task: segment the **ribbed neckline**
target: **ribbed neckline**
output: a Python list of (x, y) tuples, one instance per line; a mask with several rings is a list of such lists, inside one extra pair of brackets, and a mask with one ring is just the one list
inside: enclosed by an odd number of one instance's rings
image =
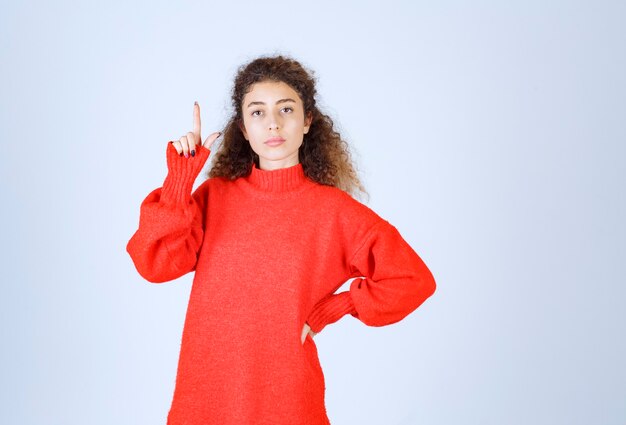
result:
[(293, 191), (301, 188), (308, 183), (308, 179), (305, 174), (301, 163), (289, 167), (273, 170), (265, 170), (259, 169), (254, 163), (250, 174), (245, 179), (255, 188), (264, 192), (284, 192)]

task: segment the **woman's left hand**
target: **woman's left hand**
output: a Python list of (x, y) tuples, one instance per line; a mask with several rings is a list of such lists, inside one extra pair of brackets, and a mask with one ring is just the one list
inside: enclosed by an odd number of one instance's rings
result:
[(318, 334), (314, 332), (313, 332), (307, 322), (306, 324), (306, 321), (302, 330), (301, 338), (301, 342), (303, 345), (307, 335), (307, 333), (311, 334), (311, 337), (313, 337)]

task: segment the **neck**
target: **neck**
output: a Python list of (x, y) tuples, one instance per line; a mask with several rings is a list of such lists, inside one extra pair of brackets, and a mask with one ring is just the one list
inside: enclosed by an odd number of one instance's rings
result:
[(298, 154), (296, 153), (295, 155), (279, 160), (270, 160), (260, 157), (259, 158), (259, 169), (269, 171), (274, 170), (291, 167), (298, 164), (299, 162)]

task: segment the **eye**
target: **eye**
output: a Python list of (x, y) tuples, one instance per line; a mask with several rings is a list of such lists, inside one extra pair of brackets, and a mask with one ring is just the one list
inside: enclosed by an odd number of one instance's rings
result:
[(289, 112), (293, 112), (293, 108), (289, 107), (286, 107), (282, 109), (283, 111), (288, 110)]
[(254, 116), (258, 116), (257, 113), (259, 113), (260, 115), (261, 111), (260, 110), (256, 110), (252, 112), (251, 115)]

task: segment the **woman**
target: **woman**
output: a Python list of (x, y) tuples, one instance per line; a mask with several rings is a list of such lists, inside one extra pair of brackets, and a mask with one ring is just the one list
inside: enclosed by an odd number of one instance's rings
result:
[[(174, 394), (167, 424), (330, 424), (325, 409), (325, 382), (313, 336), (348, 313), (368, 326), (383, 326), (399, 321), (423, 303), (435, 291), (435, 281), (428, 268), (392, 225), (350, 195), (362, 188), (351, 162), (348, 146), (333, 128), (333, 122), (316, 107), (314, 78), (296, 61), (282, 56), (258, 58), (239, 68), (232, 92), (233, 114), (224, 129), (224, 138), (206, 180), (192, 193), (192, 187), (220, 133), (213, 133), (201, 144), (200, 106), (194, 105), (194, 130), (166, 146), (168, 172), (162, 187), (153, 190), (141, 204), (139, 226), (126, 247), (139, 273), (150, 282), (166, 282), (195, 271), (184, 328)], [(352, 277), (349, 290), (335, 294), (336, 290)]]

